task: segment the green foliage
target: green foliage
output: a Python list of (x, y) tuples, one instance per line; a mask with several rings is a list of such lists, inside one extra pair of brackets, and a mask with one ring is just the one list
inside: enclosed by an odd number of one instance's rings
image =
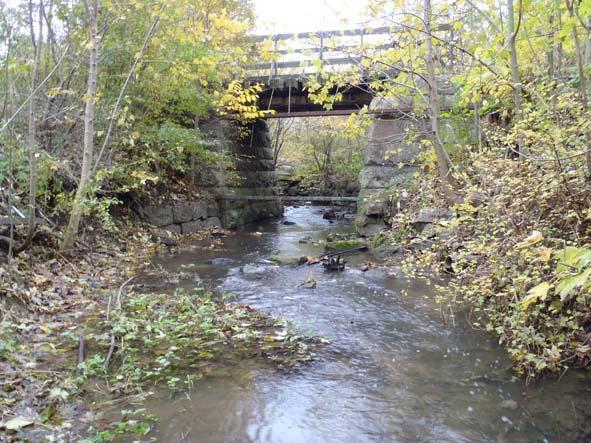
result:
[[(457, 214), (449, 226), (449, 238), (429, 252), (418, 257), (413, 265), (436, 265), (445, 262), (453, 263), (454, 280), (440, 288), (443, 304), (470, 304), (474, 325), (496, 334), (509, 351), (518, 372), (532, 377), (543, 371), (562, 371), (566, 365), (578, 364), (585, 365), (591, 361), (591, 348), (587, 345), (590, 335), (587, 320), (591, 312), (590, 282), (591, 244), (588, 231), (591, 219), (580, 207), (581, 198), (591, 192), (584, 173), (585, 163), (579, 156), (563, 166), (570, 172), (560, 168), (556, 162), (519, 162), (501, 157), (494, 148), (470, 154), (467, 163), (471, 185), (465, 195), (480, 195), (478, 204), (465, 203), (454, 208)], [(552, 136), (548, 135), (543, 146), (530, 147), (540, 156), (559, 148), (556, 138), (563, 140), (562, 131), (554, 131)], [(433, 184), (423, 183), (421, 189), (433, 189)], [(562, 125), (562, 120), (553, 120), (552, 125)], [(449, 271), (449, 266), (441, 265), (443, 270)]]
[[(83, 363), (84, 377), (96, 377), (108, 380), (123, 392), (138, 390), (148, 384), (165, 383), (171, 388), (178, 388), (180, 383), (189, 386), (202, 376), (202, 371), (214, 361), (235, 356), (251, 356), (261, 351), (279, 365), (288, 367), (311, 358), (311, 342), (287, 329), (276, 319), (243, 306), (230, 306), (222, 300), (213, 299), (211, 293), (201, 290), (196, 290), (190, 294), (178, 289), (175, 294), (135, 294), (128, 296), (121, 310), (116, 310), (109, 321), (102, 325), (109, 334), (94, 334), (89, 338), (97, 341), (98, 349), (97, 354)], [(110, 345), (110, 333), (118, 337), (118, 358), (107, 372), (103, 360)]]
[(120, 202), (117, 198), (109, 197), (97, 198), (95, 195), (86, 199), (83, 203), (83, 214), (86, 216), (94, 216), (101, 224), (103, 228), (110, 232), (117, 232), (118, 230), (110, 212), (111, 207), (120, 204)]
[(12, 361), (14, 359), (13, 355), (16, 350), (16, 342), (9, 336), (4, 336), (4, 330), (0, 334), (0, 359), (8, 361)]
[[(252, 48), (245, 34), (253, 27), (254, 17), (251, 2), (234, 0), (183, 0), (170, 4), (133, 0), (127, 3), (99, 2), (98, 28), (102, 28), (94, 122), (94, 145), (92, 179), (93, 187), (84, 206), (85, 215), (94, 215), (109, 231), (114, 229), (108, 209), (121, 200), (146, 196), (156, 186), (164, 187), (193, 175), (196, 169), (214, 166), (224, 170), (231, 162), (231, 158), (194, 128), (196, 122), (222, 113), (239, 122), (261, 116), (255, 105), (260, 87), (242, 88), (243, 66), (248, 62)], [(83, 3), (75, 1), (68, 3), (58, 1), (44, 6), (53, 34), (60, 36), (41, 46), (41, 78), (51, 74), (31, 102), (37, 104), (35, 144), (37, 148), (37, 203), (44, 213), (57, 220), (71, 208), (72, 197), (80, 174), (84, 128), (83, 114), (88, 72), (87, 57), (89, 37), (88, 20)], [(0, 89), (7, 92), (3, 97), (2, 118), (4, 123), (30, 93), (34, 50), (29, 33), (29, 16), (36, 17), (37, 2), (31, 4), (33, 11), (24, 3), (1, 9), (0, 38), (5, 44)], [(29, 180), (27, 107), (22, 105), (22, 110), (0, 136), (0, 187), (7, 189), (8, 169), (12, 170), (13, 203), (22, 208), (26, 205)]]
[(81, 443), (109, 443), (122, 438), (133, 436), (142, 438), (147, 435), (150, 431), (156, 419), (154, 415), (146, 413), (145, 409), (138, 409), (136, 410), (121, 410), (121, 420), (109, 423), (109, 429), (98, 430), (91, 426), (87, 432), (87, 436), (81, 440)]
[(285, 139), (284, 146), (280, 153), (279, 164), (290, 166), (294, 171), (293, 176), (301, 181), (300, 187), (306, 189), (316, 189), (316, 192), (329, 192), (335, 194), (344, 194), (347, 187), (356, 186), (359, 173), (363, 166), (363, 150), (365, 130), (368, 122), (362, 117), (358, 118), (337, 118), (333, 117), (325, 119), (303, 119), (296, 121), (289, 129)]
[(194, 156), (200, 160), (212, 162), (215, 156), (205, 149), (205, 144), (199, 131), (185, 128), (173, 123), (167, 122), (159, 128), (155, 141), (157, 145), (153, 147), (160, 150), (160, 161), (172, 169), (181, 172), (186, 172), (189, 165), (189, 157)]
[[(13, 177), (13, 191), (12, 200), (14, 204), (24, 210), (26, 203), (29, 179), (29, 167), (28, 154), (25, 146), (17, 140), (6, 137), (2, 137), (0, 141), (2, 145), (2, 150), (0, 150), (0, 183), (7, 182), (9, 176)], [(42, 152), (38, 155), (37, 162), (37, 187), (38, 201), (45, 206), (49, 206), (53, 204), (57, 196), (64, 192), (64, 179), (60, 172), (61, 162), (52, 157), (47, 152)]]

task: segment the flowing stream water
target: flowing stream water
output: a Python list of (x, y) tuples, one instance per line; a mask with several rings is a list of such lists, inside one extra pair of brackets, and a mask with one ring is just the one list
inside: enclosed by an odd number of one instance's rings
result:
[[(192, 272), (216, 292), (233, 292), (237, 301), (294, 321), (305, 331), (311, 330), (331, 341), (321, 348), (315, 361), (287, 374), (260, 363), (244, 362), (229, 366), (224, 376), (207, 377), (196, 383), (190, 394), (171, 396), (163, 390), (148, 406), (161, 417), (154, 436), (161, 442), (254, 442), (277, 443), (350, 442), (554, 442), (591, 441), (591, 378), (584, 372), (570, 371), (559, 380), (549, 379), (528, 387), (509, 370), (510, 363), (506, 354), (493, 338), (469, 327), (463, 317), (458, 316), (455, 327), (443, 324), (431, 289), (427, 282), (405, 278), (402, 274), (375, 268), (363, 273), (357, 265), (368, 258), (356, 255), (343, 273), (325, 273), (321, 266), (276, 266), (266, 260), (271, 255), (297, 256), (320, 255), (323, 247), (298, 243), (303, 238), (324, 239), (329, 232), (350, 232), (353, 228), (350, 222), (330, 223), (322, 218), (321, 208), (305, 206), (286, 209), (285, 219), (295, 223), (287, 226), (275, 221), (254, 225), (224, 239), (223, 250), (190, 252), (160, 258), (158, 263), (171, 272), (190, 264)], [(300, 287), (310, 276), (318, 280), (315, 290)], [(179, 284), (189, 288), (196, 283), (190, 278)]]

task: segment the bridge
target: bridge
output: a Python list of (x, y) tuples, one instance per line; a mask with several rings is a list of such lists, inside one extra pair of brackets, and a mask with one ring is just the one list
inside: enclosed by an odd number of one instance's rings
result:
[[(412, 97), (404, 97), (400, 100), (380, 99), (371, 87), (376, 80), (387, 81), (397, 76), (400, 71), (383, 69), (383, 65), (373, 66), (366, 60), (374, 60), (376, 55), (396, 46), (393, 29), (386, 27), (378, 27), (291, 34), (252, 36), (253, 47), (261, 53), (261, 61), (247, 66), (246, 85), (259, 84), (263, 86), (258, 105), (261, 110), (273, 112), (249, 124), (233, 137), (230, 121), (219, 123), (212, 133), (224, 138), (237, 159), (233, 174), (240, 178), (239, 184), (229, 184), (221, 173), (222, 181), (213, 177), (211, 186), (224, 215), (223, 226), (234, 226), (282, 214), (281, 203), (287, 201), (361, 201), (356, 224), (359, 234), (371, 235), (379, 231), (389, 221), (391, 205), (405, 206), (400, 196), (418, 169), (417, 157), (421, 149), (421, 139), (430, 134), (430, 127), (424, 115), (413, 113)], [(367, 106), (373, 122), (367, 133), (367, 143), (364, 149), (364, 166), (359, 177), (361, 192), (359, 197), (303, 196), (281, 196), (277, 187), (272, 143), (265, 119), (273, 118), (313, 117), (347, 115), (357, 112)], [(327, 109), (309, 97), (309, 89), (311, 85), (328, 87), (328, 93), (343, 99), (334, 101)], [(330, 74), (344, 72), (350, 75), (351, 83), (339, 87), (330, 84)], [(441, 96), (453, 93), (451, 86), (440, 81), (438, 91)], [(438, 26), (437, 31), (452, 31), (448, 25)], [(443, 100), (442, 109), (447, 108)]]
[[(374, 97), (369, 84), (379, 78), (363, 63), (364, 59), (373, 55), (378, 51), (390, 49), (394, 46), (390, 27), (378, 27), (289, 34), (261, 35), (253, 37), (254, 43), (260, 46), (267, 46), (265, 57), (270, 61), (248, 65), (246, 84), (263, 84), (263, 90), (259, 97), (259, 109), (267, 111), (274, 110), (265, 118), (275, 118), (349, 115), (369, 105)], [(344, 87), (330, 86), (328, 93), (333, 96), (340, 95), (341, 99), (333, 102), (329, 109), (325, 109), (322, 104), (313, 102), (309, 97), (308, 83), (312, 80), (320, 84), (325, 81), (320, 75), (320, 69), (330, 73), (344, 68), (348, 70), (355, 69), (358, 74), (359, 82)], [(396, 75), (397, 71), (383, 72), (382, 79), (389, 75)]]

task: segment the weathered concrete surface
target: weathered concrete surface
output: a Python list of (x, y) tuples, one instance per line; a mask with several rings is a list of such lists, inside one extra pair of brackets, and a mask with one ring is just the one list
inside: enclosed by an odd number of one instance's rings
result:
[[(364, 166), (359, 176), (361, 201), (358, 207), (358, 213), (355, 224), (359, 234), (365, 236), (372, 236), (378, 233), (387, 226), (388, 219), (396, 213), (403, 203), (405, 192), (412, 180), (413, 175), (418, 171), (417, 157), (420, 150), (420, 137), (427, 122), (414, 120), (398, 116), (396, 117), (385, 113), (375, 116), (367, 135), (368, 140), (364, 152)], [(397, 106), (409, 106), (404, 100), (393, 102), (392, 99), (376, 98), (369, 108), (376, 111), (391, 109)]]

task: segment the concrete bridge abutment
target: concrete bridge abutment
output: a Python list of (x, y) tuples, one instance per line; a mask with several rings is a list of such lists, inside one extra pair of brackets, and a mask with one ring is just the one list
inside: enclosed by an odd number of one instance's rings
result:
[(404, 207), (413, 180), (413, 176), (418, 170), (418, 157), (421, 148), (420, 143), (428, 126), (428, 120), (412, 118), (409, 113), (391, 112), (402, 105), (383, 98), (375, 98), (370, 106), (370, 110), (374, 112), (372, 124), (367, 132), (367, 142), (364, 152), (364, 166), (359, 175), (360, 189), (360, 199), (355, 223), (357, 231), (360, 235), (369, 237), (377, 234), (386, 227), (389, 219)]

